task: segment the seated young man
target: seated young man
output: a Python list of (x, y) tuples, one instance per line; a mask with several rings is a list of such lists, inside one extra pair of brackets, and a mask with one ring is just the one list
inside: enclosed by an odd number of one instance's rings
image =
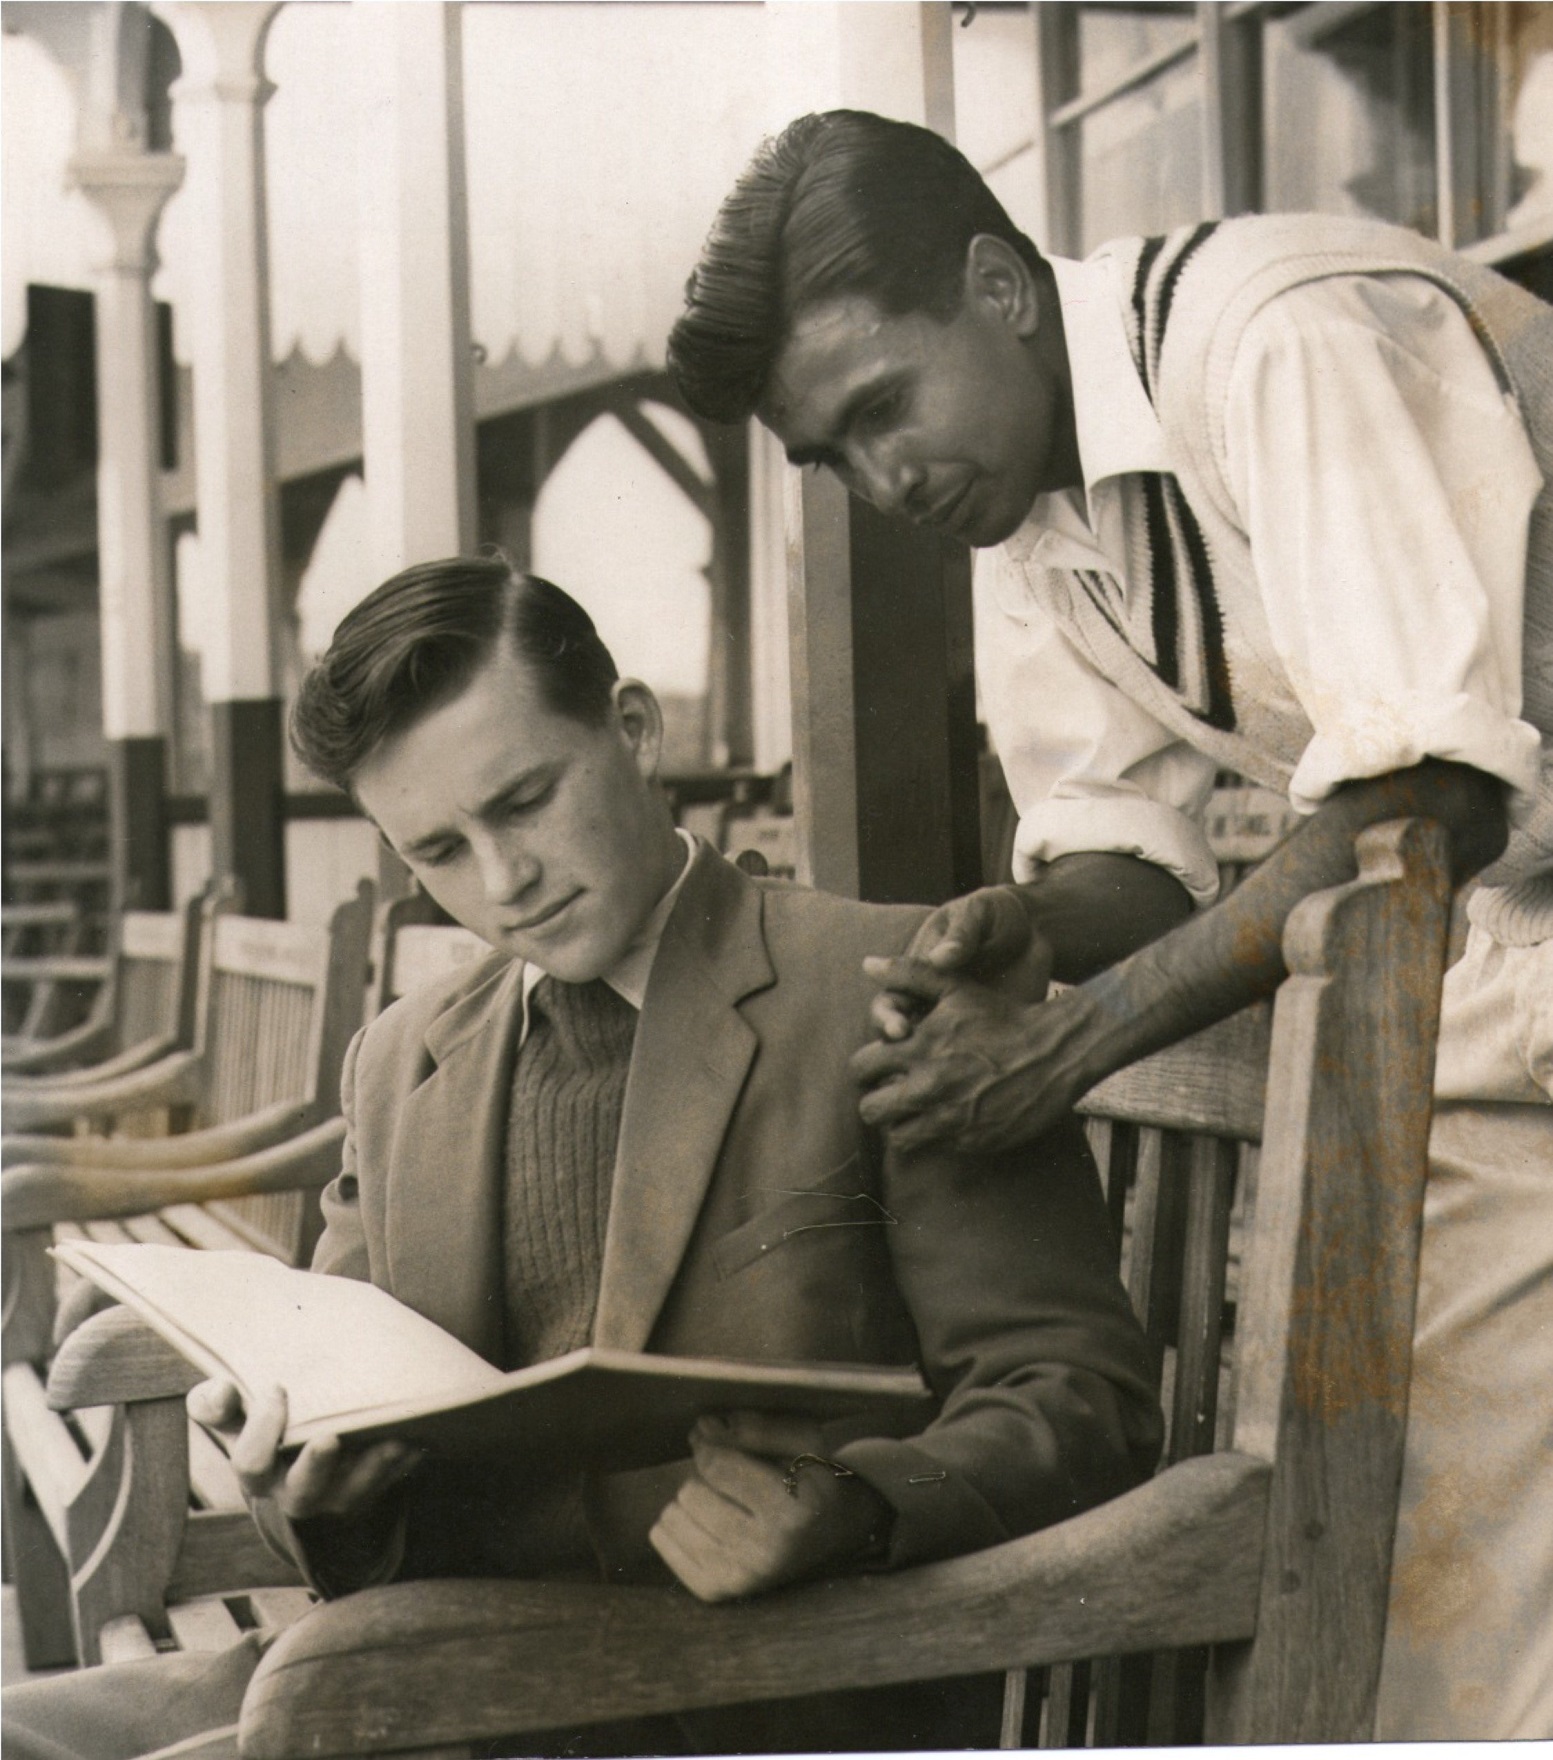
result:
[[(292, 737), (309, 766), (353, 795), (432, 896), (491, 945), (491, 956), (404, 998), (358, 1036), (345, 1067), (345, 1165), (328, 1192), (315, 1270), (375, 1281), (502, 1367), (521, 1367), (585, 1345), (742, 1358), (920, 1364), (940, 1404), (931, 1423), (905, 1441), (738, 1413), (697, 1425), (681, 1463), (644, 1472), (590, 1476), (561, 1463), (547, 1482), (416, 1459), (392, 1442), (348, 1458), (332, 1438), (279, 1458), (286, 1409), (278, 1392), (243, 1413), (232, 1388), (210, 1383), (190, 1397), (199, 1418), (240, 1432), (233, 1457), (263, 1525), (327, 1595), (399, 1577), (493, 1574), (675, 1578), (704, 1600), (741, 1596), (823, 1574), (902, 1566), (997, 1544), (1124, 1491), (1152, 1469), (1161, 1431), (1145, 1345), (1116, 1276), (1097, 1179), (1075, 1120), (1005, 1156), (891, 1152), (860, 1122), (847, 1060), (870, 1036), (864, 956), (903, 950), (926, 913), (858, 903), (748, 876), (674, 828), (656, 777), (663, 724), (651, 691), (617, 672), (585, 612), (562, 591), (496, 560), (454, 560), (405, 571), (352, 611), (300, 694)], [(528, 1738), (526, 1751), (701, 1751), (997, 1745), (997, 1683), (977, 1680), (704, 1713), (661, 1727)], [(231, 1721), (249, 1664), (228, 1660), (210, 1722)]]

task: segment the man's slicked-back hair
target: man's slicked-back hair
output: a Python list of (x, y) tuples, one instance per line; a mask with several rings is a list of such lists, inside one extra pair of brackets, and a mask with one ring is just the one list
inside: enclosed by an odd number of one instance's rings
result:
[(929, 130), (864, 112), (840, 110), (803, 116), (761, 146), (722, 205), (687, 285), (685, 310), (669, 336), (669, 368), (689, 408), (711, 421), (740, 421), (753, 413), (796, 316), (809, 304), (844, 295), (864, 295), (889, 317), (923, 311), (943, 322), (960, 306), (968, 246), (979, 233), (1009, 242), (1034, 271), (1042, 263), (1038, 250), (1014, 224), (975, 168), (944, 138)]
[(548, 708), (590, 726), (602, 725), (610, 710), (617, 669), (586, 611), (567, 593), (547, 580), (517, 571), (504, 556), (449, 558), (408, 568), (368, 594), (340, 623), (328, 650), (304, 680), (290, 718), (291, 742), (302, 761), (321, 778), (347, 790), (360, 765), (385, 741), (459, 695), (504, 640), (532, 668)]

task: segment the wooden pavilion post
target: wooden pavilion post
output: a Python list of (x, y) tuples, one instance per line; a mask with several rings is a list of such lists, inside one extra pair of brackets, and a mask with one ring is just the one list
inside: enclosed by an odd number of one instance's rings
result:
[[(981, 883), (969, 552), (957, 542), (887, 519), (847, 496), (828, 476), (790, 474), (787, 507), (795, 804), (801, 877), (827, 890), (882, 901), (938, 902)], [(954, 136), (950, 7), (930, 4), (835, 5), (828, 9), (834, 90), (827, 101), (898, 117)]]
[(199, 540), (210, 599), (203, 679), (212, 714), (213, 752), (210, 815), (214, 872), (238, 881), (245, 911), (256, 916), (282, 917), (286, 914), (283, 739), (276, 602), (281, 574), (274, 450), (262, 110), (271, 89), (262, 72), (265, 36), (278, 7), (272, 0), (172, 0), (158, 9), (175, 34), (184, 70), (177, 87), (187, 148), (192, 280), (199, 293), (191, 312)]

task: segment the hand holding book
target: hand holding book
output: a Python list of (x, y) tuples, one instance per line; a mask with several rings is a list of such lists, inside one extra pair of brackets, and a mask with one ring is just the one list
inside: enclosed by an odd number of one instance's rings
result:
[(246, 1497), (252, 1502), (269, 1501), (292, 1523), (327, 1515), (351, 1521), (369, 1512), (386, 1492), (418, 1466), (424, 1452), (394, 1438), (368, 1445), (359, 1451), (347, 1452), (336, 1434), (318, 1434), (293, 1455), (281, 1451), (288, 1424), (288, 1400), (283, 1387), (260, 1390), (246, 1405), (241, 1391), (229, 1380), (214, 1377), (192, 1389), (186, 1399), (191, 1418), (227, 1443), (230, 1460)]

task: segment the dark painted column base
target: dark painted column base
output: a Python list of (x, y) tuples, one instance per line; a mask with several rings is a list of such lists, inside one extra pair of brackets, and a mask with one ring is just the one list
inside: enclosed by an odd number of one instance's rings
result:
[(171, 849), (166, 813), (166, 741), (161, 735), (108, 741), (111, 862), (113, 870), (113, 896), (116, 909), (167, 910), (172, 907)]
[(891, 519), (855, 500), (849, 504), (860, 897), (879, 902), (939, 903), (982, 885), (982, 866), (973, 648), (970, 551), (956, 540)]
[(251, 916), (284, 919), (286, 912), (283, 735), (283, 704), (277, 699), (212, 702), (213, 761), (210, 812), (213, 870), (217, 876), (234, 878), (240, 889), (240, 910)]

